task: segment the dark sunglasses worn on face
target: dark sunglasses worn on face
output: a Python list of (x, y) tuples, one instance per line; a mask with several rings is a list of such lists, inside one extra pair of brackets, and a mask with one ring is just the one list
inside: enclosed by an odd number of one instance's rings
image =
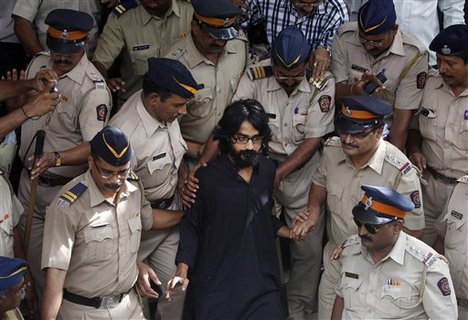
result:
[(390, 223), (397, 221), (399, 219), (396, 217), (395, 216), (392, 220), (386, 223), (382, 224), (377, 224), (379, 225), (373, 224), (363, 223), (363, 222), (355, 218), (353, 218), (356, 225), (357, 225), (358, 229), (358, 230), (363, 226), (365, 227), (368, 232), (372, 234), (376, 234), (380, 228)]

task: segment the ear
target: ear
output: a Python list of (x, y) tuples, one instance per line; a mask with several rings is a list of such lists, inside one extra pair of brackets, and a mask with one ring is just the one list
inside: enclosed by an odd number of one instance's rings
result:
[(200, 28), (198, 23), (194, 20), (192, 18), (191, 25), (191, 29), (194, 35), (197, 35), (197, 33), (199, 29)]
[(95, 168), (94, 167), (94, 163), (93, 158), (90, 154), (88, 157), (88, 165), (89, 169)]
[(376, 137), (379, 139), (382, 137), (383, 132), (385, 125), (382, 126), (375, 130)]
[(403, 220), (397, 220), (394, 224), (394, 234), (398, 234), (399, 232), (403, 230), (403, 226), (404, 222)]

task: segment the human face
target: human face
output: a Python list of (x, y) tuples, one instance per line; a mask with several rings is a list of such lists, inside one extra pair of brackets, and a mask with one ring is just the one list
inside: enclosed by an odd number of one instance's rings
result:
[[(5, 312), (9, 310), (12, 310), (20, 306), (21, 301), (24, 299), (25, 295), (25, 285), (24, 278), (23, 278), (20, 283), (17, 284), (9, 289), (5, 298), (4, 299), (0, 299), (0, 310)], [(1, 317), (1, 313), (0, 311), (0, 315)]]
[(451, 87), (461, 87), (468, 88), (468, 63), (465, 64), (463, 58), (455, 56), (442, 55), (437, 53), (437, 63), (439, 72), (445, 82)]
[[(385, 224), (377, 225), (367, 225), (356, 219), (355, 218), (355, 222), (358, 227), (358, 234), (361, 239), (361, 243), (371, 251), (385, 251), (389, 252), (393, 246), (397, 239), (398, 235), (402, 228), (402, 220), (393, 220)], [(371, 233), (369, 229), (374, 229), (375, 233)]]
[(379, 56), (382, 53), (388, 49), (392, 44), (398, 29), (399, 28), (395, 27), (390, 30), (386, 32), (380, 34), (374, 35), (366, 35), (359, 29), (359, 39), (366, 52), (371, 55), (375, 57)]
[(302, 16), (311, 14), (315, 9), (317, 7), (325, 1), (323, 0), (292, 0), (292, 2), (298, 13)]
[(247, 121), (243, 121), (239, 129), (231, 138), (231, 146), (232, 148), (231, 157), (236, 164), (241, 168), (245, 167), (254, 166), (258, 163), (259, 159), (259, 151), (262, 145), (263, 140), (261, 136), (259, 136), (259, 131), (253, 127), (251, 123)]
[(289, 96), (304, 78), (306, 65), (303, 63), (293, 68), (289, 69), (283, 66), (277, 64), (273, 64), (273, 72), (276, 80), (285, 91), (286, 91)]
[(337, 130), (341, 141), (344, 153), (348, 155), (351, 159), (359, 161), (360, 160), (370, 159), (378, 146), (382, 133), (383, 129), (381, 126), (380, 128), (363, 132), (359, 134), (351, 134)]
[(154, 16), (162, 17), (169, 9), (171, 5), (172, 1), (173, 0), (140, 0), (141, 4), (146, 11), (150, 14)]
[(113, 197), (119, 192), (127, 177), (128, 173), (130, 169), (130, 163), (125, 164), (120, 166), (114, 166), (109, 164), (100, 158), (99, 157), (93, 158), (91, 155), (88, 160), (88, 164), (90, 169), (91, 174), (96, 185), (103, 195), (107, 198)]
[(209, 55), (213, 54), (218, 55), (222, 53), (228, 41), (219, 39), (213, 38), (207, 30), (204, 30), (202, 26), (196, 21), (192, 21), (192, 34), (195, 45), (202, 55)]
[(160, 122), (172, 122), (176, 120), (178, 116), (187, 114), (187, 102), (191, 99), (181, 97), (177, 95), (173, 94), (161, 101), (161, 97), (157, 93), (152, 93), (147, 97), (148, 105), (147, 109), (150, 114)]
[(53, 70), (60, 76), (70, 71), (77, 65), (84, 54), (84, 49), (82, 49), (82, 50), (76, 53), (69, 55), (65, 55), (55, 52), (51, 52), (51, 56), (50, 56), (53, 62)]

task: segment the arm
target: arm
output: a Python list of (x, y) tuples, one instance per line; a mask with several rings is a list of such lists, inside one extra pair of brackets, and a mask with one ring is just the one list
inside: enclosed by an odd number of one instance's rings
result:
[(426, 167), (426, 158), (422, 153), (420, 147), (421, 147), (422, 137), (419, 131), (420, 130), (410, 129), (408, 133), (407, 144), (406, 146), (408, 157), (411, 161), (419, 170), (423, 171)]
[(332, 311), (331, 320), (340, 320), (342, 319), (342, 315), (344, 308), (344, 300), (342, 297), (336, 296)]
[(438, 7), (443, 15), (443, 27), (446, 28), (451, 25), (456, 24), (465, 24), (464, 15), (464, 1), (458, 1), (438, 0)]
[(32, 56), (43, 50), (43, 49), (38, 39), (32, 23), (28, 20), (17, 15), (13, 15), (14, 25), (14, 29), (15, 33), (20, 41), (27, 55)]
[(313, 231), (317, 224), (319, 219), (321, 206), (325, 203), (327, 195), (327, 191), (324, 187), (317, 185), (313, 183), (310, 188), (309, 193), (308, 202), (305, 215), (307, 219), (303, 220), (297, 220), (295, 219), (293, 231), (293, 236), (299, 238), (304, 235), (308, 232)]
[(153, 223), (152, 230), (161, 230), (171, 228), (179, 224), (185, 212), (178, 210), (155, 209), (153, 209)]
[(433, 247), (439, 254), (443, 255), (445, 254), (444, 239), (441, 235), (438, 235), (435, 240)]
[(413, 110), (394, 109), (393, 116), (392, 124), (390, 130), (389, 141), (401, 150), (404, 151), (408, 134), (408, 129), (411, 118), (413, 114)]
[(177, 268), (175, 276), (167, 283), (166, 292), (166, 297), (170, 302), (171, 298), (172, 292), (177, 286), (181, 285), (182, 287), (182, 291), (186, 291), (187, 287), (188, 287), (189, 281), (187, 278), (188, 270), (189, 266), (186, 263), (182, 262), (178, 262), (177, 264)]
[(54, 268), (48, 268), (47, 271), (46, 281), (43, 298), (41, 309), (41, 319), (45, 320), (52, 319), (56, 319), (62, 300), (63, 286), (67, 271), (63, 270)]
[[(20, 74), (20, 77), (18, 81), (18, 75), (16, 69), (13, 69), (10, 75), (12, 80), (0, 80), (0, 101), (6, 100), (17, 96), (26, 93), (31, 90), (34, 90), (38, 92), (47, 92), (57, 83), (58, 77), (56, 73), (52, 70), (43, 68), (37, 73), (33, 79), (24, 80), (24, 75), (25, 77), (23, 70)], [(8, 75), (6, 79), (10, 79)]]

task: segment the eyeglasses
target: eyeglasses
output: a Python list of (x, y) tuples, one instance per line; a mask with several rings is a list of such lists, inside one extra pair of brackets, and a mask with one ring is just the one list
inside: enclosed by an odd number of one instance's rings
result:
[(347, 132), (340, 129), (336, 128), (336, 131), (338, 135), (350, 135), (354, 138), (358, 139), (362, 139), (366, 137), (371, 134), (374, 130), (376, 128), (371, 127), (371, 128), (358, 133), (355, 133), (351, 134)]
[(130, 170), (130, 167), (126, 169), (115, 172), (104, 169), (98, 167), (94, 159), (93, 160), (95, 164), (95, 167), (98, 173), (101, 177), (105, 179), (109, 179), (115, 176), (119, 179), (126, 179), (128, 174)]
[(383, 42), (387, 39), (388, 33), (383, 39), (378, 41), (372, 40), (368, 40), (364, 38), (360, 35), (359, 36), (359, 40), (363, 45), (365, 44), (369, 44), (375, 47), (381, 47), (383, 46)]
[(397, 216), (396, 218), (395, 216), (392, 220), (386, 223), (382, 224), (377, 224), (379, 225), (373, 224), (363, 223), (363, 222), (355, 218), (353, 218), (356, 225), (357, 225), (359, 231), (360, 230), (363, 225), (367, 231), (372, 234), (376, 234), (379, 230), (379, 229), (388, 224), (394, 222), (398, 220)]
[(304, 78), (304, 76), (291, 76), (279, 75), (275, 74), (275, 76), (276, 80), (281, 81), (293, 80), (298, 81), (302, 81)]
[(317, 7), (323, 3), (323, 0), (319, 0), (321, 1), (311, 2), (312, 3), (306, 2), (297, 1), (294, 3), (297, 8), (304, 8), (309, 7), (313, 8)]
[(259, 135), (258, 135), (251, 137), (245, 135), (239, 134), (237, 135), (232, 137), (232, 138), (236, 143), (245, 145), (246, 144), (247, 144), (249, 140), (253, 143), (251, 144), (257, 145), (261, 144), (263, 141), (263, 137)]

